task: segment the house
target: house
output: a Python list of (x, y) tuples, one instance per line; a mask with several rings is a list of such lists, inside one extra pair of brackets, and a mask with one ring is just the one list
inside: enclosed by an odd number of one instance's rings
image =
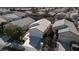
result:
[(29, 7), (25, 7), (19, 8), (15, 7), (15, 8), (17, 11), (20, 10), (25, 10), (23, 11), (27, 10), (31, 10), (31, 8)]
[(31, 24), (30, 27), (31, 27), (29, 31), (30, 31), (30, 35), (31, 35), (42, 38), (43, 34), (47, 31), (51, 24), (51, 22), (49, 20), (45, 19), (41, 19)]
[(52, 11), (51, 10), (48, 14), (52, 16), (54, 16), (56, 13)]
[(0, 8), (0, 12), (4, 13), (9, 12), (10, 12), (10, 10), (6, 8)]
[(25, 40), (24, 44), (22, 45), (24, 46), (26, 50), (27, 50), (31, 49), (29, 50), (34, 51), (40, 50), (42, 45), (41, 45), (43, 37), (43, 35), (49, 28), (51, 24), (51, 22), (46, 19), (41, 19), (35, 22), (30, 25), (30, 29), (28, 31), (25, 35), (23, 39), (24, 40)]
[(30, 7), (26, 7), (21, 9), (22, 10), (27, 10), (27, 11), (32, 9)]
[(79, 13), (71, 13), (70, 16), (70, 18), (74, 21), (79, 21)]
[(10, 38), (8, 36), (4, 35), (5, 36), (0, 37), (0, 50), (7, 45), (7, 42)]
[(78, 10), (75, 8), (74, 8), (70, 11), (68, 12), (74, 13), (78, 13)]
[(0, 38), (0, 50), (6, 45), (2, 38)]
[(64, 7), (66, 8), (58, 8), (53, 11), (57, 12), (55, 13), (66, 12), (68, 8)]
[(6, 14), (1, 16), (5, 19), (7, 19), (7, 21), (13, 21), (14, 19), (18, 19), (20, 17), (12, 13), (10, 14)]
[(71, 51), (79, 51), (79, 45), (77, 44), (72, 44)]
[(41, 11), (45, 12), (47, 10), (42, 8), (37, 11)]
[(46, 12), (40, 11), (38, 12), (37, 13), (37, 14), (42, 15), (46, 14), (44, 13)]
[(58, 30), (59, 35), (59, 39), (61, 43), (64, 47), (66, 50), (71, 50), (71, 46), (70, 45), (72, 41), (73, 41), (77, 43), (78, 43), (79, 39), (79, 34), (74, 24), (71, 22), (64, 19), (56, 21), (53, 25), (53, 29)]
[(0, 17), (0, 24), (4, 22), (7, 22), (7, 20), (3, 19), (5, 18)]
[(63, 19), (66, 17), (66, 14), (62, 12), (58, 13), (55, 15), (55, 21)]
[(66, 14), (67, 17), (72, 18), (72, 16), (78, 14), (78, 10), (74, 8), (72, 9), (70, 9)]
[(15, 13), (12, 13), (20, 17), (24, 17), (26, 14), (27, 13), (16, 11), (13, 12)]
[(30, 33), (28, 31), (23, 38), (24, 42), (25, 41), (23, 45), (22, 45), (25, 49), (25, 51), (38, 51), (31, 45), (30, 44), (30, 36), (29, 38)]
[(65, 51), (65, 49), (61, 43), (59, 42), (57, 42), (57, 46), (58, 45), (56, 49), (56, 51)]
[(3, 51), (25, 51), (25, 48), (20, 44), (13, 42), (12, 43), (8, 43), (0, 50)]
[(14, 25), (18, 25), (17, 26), (22, 28), (24, 30), (28, 29), (30, 24), (34, 22), (36, 20), (31, 19), (33, 18), (27, 17), (26, 18), (18, 19), (20, 20), (13, 21), (5, 25), (6, 26), (10, 24), (10, 23)]
[(41, 43), (43, 38), (43, 34), (47, 31), (48, 31), (49, 27), (51, 26), (51, 22), (46, 19), (41, 19), (35, 22), (30, 25), (32, 27), (29, 29), (30, 37), (29, 35), (30, 39), (30, 43), (29, 44), (35, 48), (35, 49), (40, 50), (41, 47)]
[(26, 14), (32, 14), (32, 11), (25, 11)]

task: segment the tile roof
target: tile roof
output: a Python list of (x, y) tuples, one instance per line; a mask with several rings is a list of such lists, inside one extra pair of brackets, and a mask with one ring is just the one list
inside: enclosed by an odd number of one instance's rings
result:
[(45, 19), (41, 19), (31, 24), (31, 26), (37, 24), (38, 24), (38, 25), (30, 28), (30, 29), (35, 28), (43, 32), (45, 32), (47, 28), (51, 25), (51, 22), (49, 20)]

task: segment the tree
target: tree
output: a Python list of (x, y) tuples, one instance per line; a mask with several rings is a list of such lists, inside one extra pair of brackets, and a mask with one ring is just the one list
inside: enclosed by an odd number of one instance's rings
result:
[(12, 39), (18, 43), (21, 39), (19, 38), (22, 37), (24, 33), (22, 29), (19, 27), (15, 25), (11, 24), (10, 24), (6, 26), (5, 26), (4, 30), (7, 35), (11, 37), (11, 39)]
[(69, 17), (65, 17), (65, 19), (71, 22), (73, 22), (71, 18)]
[(55, 22), (53, 20), (53, 16), (52, 18), (51, 16), (46, 18), (52, 23)]
[(55, 45), (53, 40), (54, 34), (54, 33), (51, 26), (50, 26), (49, 30), (43, 35), (43, 41), (44, 39), (43, 44), (44, 42), (43, 47), (44, 49), (48, 44), (48, 50), (52, 48), (55, 49), (51, 46), (54, 45)]
[(0, 25), (0, 33), (3, 33), (4, 31), (4, 26), (3, 28), (4, 24), (7, 24), (4, 22), (3, 21)]
[(34, 7), (32, 7), (31, 10), (33, 13), (36, 13), (38, 9)]

